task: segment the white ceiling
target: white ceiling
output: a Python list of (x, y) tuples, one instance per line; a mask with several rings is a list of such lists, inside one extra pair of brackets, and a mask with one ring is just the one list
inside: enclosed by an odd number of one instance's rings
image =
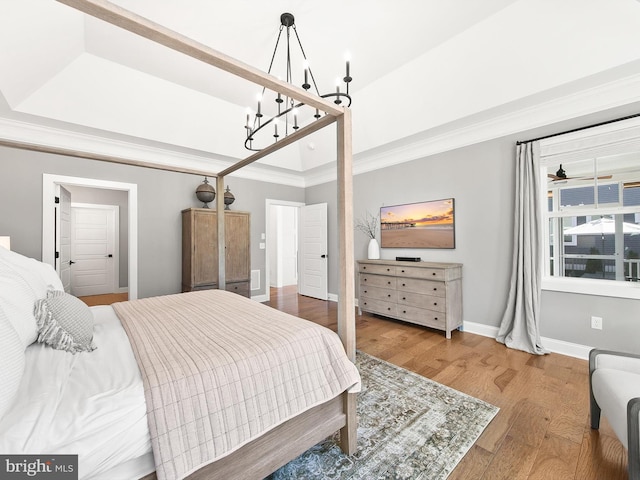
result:
[[(351, 57), (355, 157), (362, 171), (452, 146), (483, 140), (515, 128), (529, 128), (600, 109), (640, 100), (640, 3), (634, 0), (400, 0), (327, 0), (320, 2), (297, 0), (114, 0), (116, 4), (251, 65), (266, 70), (273, 52), (281, 13), (291, 11), (321, 93), (333, 90), (336, 77), (344, 76), (344, 53), (348, 51)], [(250, 154), (243, 148), (246, 107), (254, 107), (261, 88), (50, 0), (0, 0), (0, 105), (1, 137), (73, 145), (123, 156), (217, 170)], [(252, 175), (273, 174), (273, 181), (302, 185), (320, 181), (335, 156), (333, 129), (326, 129), (263, 161)], [(302, 66), (294, 64), (294, 81), (301, 82)]]

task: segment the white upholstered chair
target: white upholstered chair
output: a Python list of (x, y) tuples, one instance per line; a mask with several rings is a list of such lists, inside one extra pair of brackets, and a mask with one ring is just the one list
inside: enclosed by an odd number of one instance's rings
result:
[(640, 355), (595, 349), (590, 352), (589, 359), (590, 387), (591, 428), (599, 429), (601, 412), (605, 415), (619, 439), (628, 450), (628, 468), (630, 480), (640, 480)]

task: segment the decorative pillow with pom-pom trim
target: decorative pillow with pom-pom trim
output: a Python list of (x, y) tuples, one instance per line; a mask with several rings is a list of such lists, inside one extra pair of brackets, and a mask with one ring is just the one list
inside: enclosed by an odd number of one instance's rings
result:
[(93, 341), (93, 331), (94, 321), (92, 312), (87, 305), (76, 297), (59, 290), (50, 290), (47, 294), (46, 298), (36, 301), (34, 312), (38, 328), (38, 342), (49, 345), (55, 349), (63, 350), (73, 353), (93, 351), (96, 347)]

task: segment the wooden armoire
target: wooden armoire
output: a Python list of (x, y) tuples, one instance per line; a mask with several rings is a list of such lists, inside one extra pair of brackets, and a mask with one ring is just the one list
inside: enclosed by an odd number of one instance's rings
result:
[[(201, 208), (190, 208), (182, 211), (182, 292), (218, 288), (217, 210)], [(227, 210), (225, 214), (225, 268), (226, 290), (237, 293), (246, 297), (250, 297), (250, 216), (248, 212), (231, 211)]]

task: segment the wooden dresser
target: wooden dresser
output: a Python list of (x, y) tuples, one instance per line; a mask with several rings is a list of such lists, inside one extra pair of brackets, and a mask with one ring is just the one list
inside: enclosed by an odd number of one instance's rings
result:
[(447, 340), (451, 338), (451, 332), (462, 325), (462, 264), (452, 263), (406, 262), (387, 260), (359, 260), (358, 264), (359, 280), (359, 310), (373, 313), (445, 331)]
[[(217, 220), (217, 211), (212, 209), (196, 208), (182, 210), (182, 292), (217, 288), (218, 278)], [(225, 240), (226, 244), (225, 269), (226, 290), (234, 292), (250, 298), (250, 216), (249, 212), (231, 211), (225, 211)]]

